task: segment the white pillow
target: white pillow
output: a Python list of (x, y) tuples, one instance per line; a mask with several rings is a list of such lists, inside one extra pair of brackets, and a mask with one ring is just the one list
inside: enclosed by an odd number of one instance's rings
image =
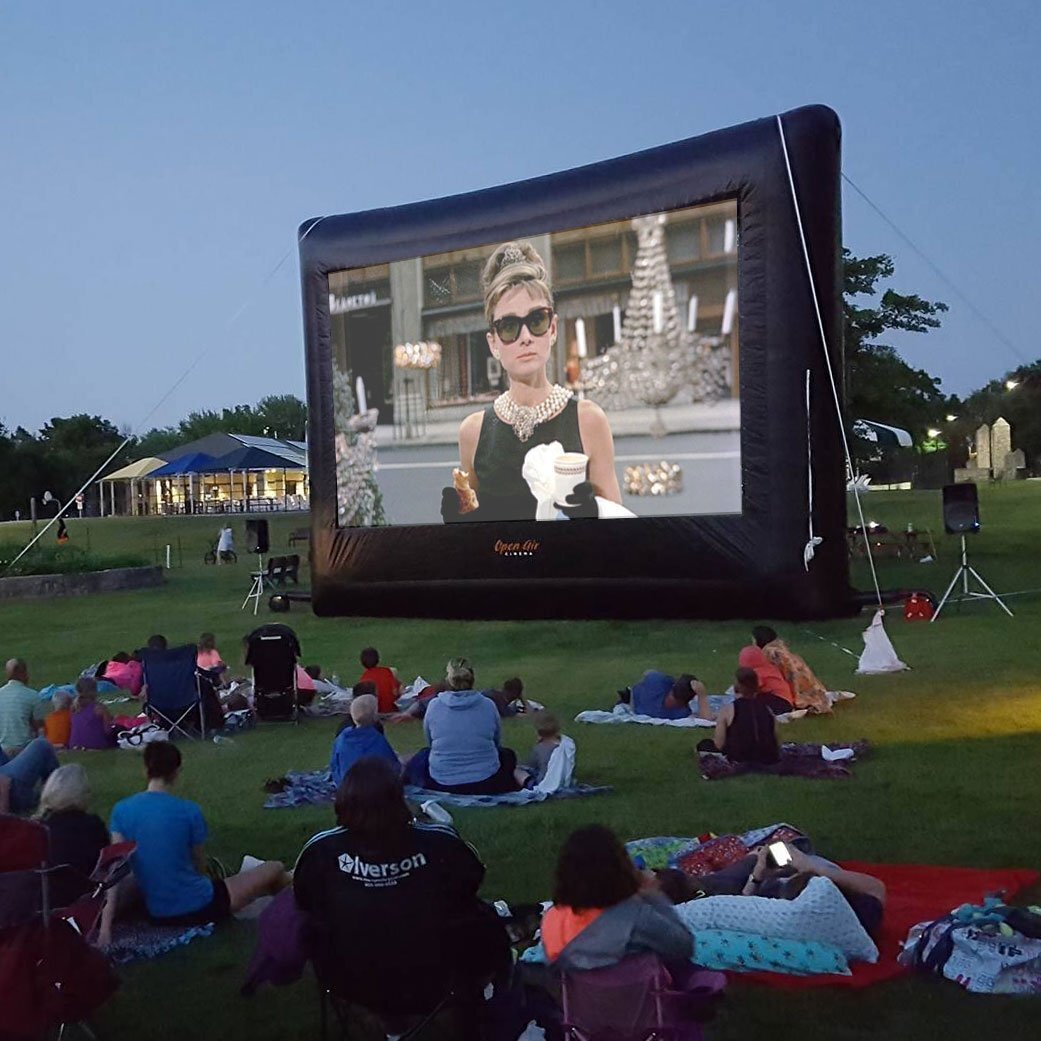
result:
[(878, 949), (839, 890), (831, 880), (819, 876), (811, 879), (801, 894), (794, 900), (749, 896), (717, 896), (698, 899), (676, 906), (675, 910), (695, 936), (699, 929), (728, 929), (778, 939), (814, 941), (838, 947), (848, 959), (877, 962)]

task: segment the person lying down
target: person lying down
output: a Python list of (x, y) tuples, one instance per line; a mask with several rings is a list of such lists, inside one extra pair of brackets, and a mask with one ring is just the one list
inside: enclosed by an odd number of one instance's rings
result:
[[(677, 905), (713, 896), (742, 896), (794, 900), (802, 893), (813, 878), (827, 878), (838, 889), (864, 929), (873, 938), (877, 937), (883, 919), (887, 895), (884, 882), (865, 873), (849, 871), (821, 857), (805, 853), (791, 844), (779, 843), (757, 848), (749, 855), (722, 869), (703, 876), (690, 876), (675, 868), (661, 869), (655, 873), (660, 891)], [(778, 846), (782, 847), (789, 860), (785, 866), (777, 866), (770, 851)]]

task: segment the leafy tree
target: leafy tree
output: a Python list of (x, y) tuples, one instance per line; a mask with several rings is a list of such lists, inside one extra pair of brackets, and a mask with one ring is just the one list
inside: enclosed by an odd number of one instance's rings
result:
[(844, 333), (846, 412), (848, 420), (869, 419), (907, 429), (919, 440), (924, 439), (928, 429), (939, 423), (949, 407), (948, 400), (939, 389), (940, 380), (906, 363), (892, 346), (878, 340), (890, 330), (925, 332), (940, 326), (940, 315), (948, 310), (945, 303), (928, 301), (915, 294), (902, 294), (890, 288), (880, 289), (879, 283), (892, 277), (895, 269), (892, 258), (884, 254), (858, 258), (848, 250), (844, 250)]
[(287, 440), (304, 440), (306, 436), (307, 414), (307, 405), (294, 395), (266, 396), (256, 406), (256, 413), (263, 425), (264, 432), (269, 436)]
[(135, 440), (131, 453), (131, 458), (137, 459), (161, 456), (185, 441), (178, 429), (173, 427), (165, 428), (154, 428)]

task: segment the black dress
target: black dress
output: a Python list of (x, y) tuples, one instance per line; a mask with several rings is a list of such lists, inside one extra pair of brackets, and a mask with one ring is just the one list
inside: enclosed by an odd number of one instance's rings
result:
[(66, 810), (50, 814), (43, 819), (50, 835), (50, 866), (64, 866), (51, 877), (51, 904), (56, 907), (66, 907), (92, 888), (88, 878), (96, 865), (100, 851), (109, 844), (110, 836), (105, 824), (98, 816), (78, 810)]
[(521, 441), (516, 435), (512, 426), (499, 420), (492, 405), (486, 408), (474, 457), (474, 467), (478, 482), (478, 497), (481, 519), (500, 520), (534, 520), (537, 503), (521, 473), (526, 454), (533, 447), (558, 441), (566, 452), (582, 453), (583, 449), (578, 423), (578, 399), (571, 398), (560, 413), (535, 427), (532, 436), (526, 441)]

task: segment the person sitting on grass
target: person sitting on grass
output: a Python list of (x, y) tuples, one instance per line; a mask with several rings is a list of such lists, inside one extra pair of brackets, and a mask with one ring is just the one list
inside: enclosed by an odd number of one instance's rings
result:
[(91, 791), (86, 771), (80, 763), (62, 765), (52, 772), (43, 787), (36, 816), (47, 828), (49, 833), (49, 865), (58, 868), (51, 876), (51, 904), (55, 907), (66, 907), (94, 888), (89, 878), (96, 865), (100, 853), (109, 843), (109, 832), (101, 818), (89, 812)]
[(97, 685), (94, 679), (82, 676), (77, 680), (76, 687), (77, 693), (72, 705), (70, 732), (68, 745), (70, 749), (100, 750), (115, 747), (115, 736), (112, 717), (105, 707), (97, 703)]
[(52, 711), (44, 719), (44, 735), (55, 748), (65, 748), (69, 745), (71, 726), (71, 712), (72, 696), (67, 690), (57, 690), (51, 698)]
[(799, 709), (806, 708), (810, 713), (826, 714), (832, 712), (832, 704), (826, 688), (801, 656), (792, 651), (770, 626), (755, 626), (752, 631), (753, 641), (762, 651), (767, 660), (777, 668), (788, 683), (793, 693), (795, 707)]
[(758, 681), (758, 697), (777, 715), (789, 713), (795, 709), (795, 695), (790, 685), (777, 666), (769, 660), (759, 644), (755, 642), (741, 650), (738, 660), (738, 667), (754, 668)]
[(713, 739), (702, 740), (698, 745), (698, 751), (722, 752), (732, 762), (764, 765), (776, 764), (781, 756), (776, 731), (776, 716), (759, 694), (758, 678), (754, 668), (742, 667), (735, 672), (735, 700), (723, 706), (719, 714)]
[(212, 673), (214, 677), (215, 685), (219, 685), (219, 676), (227, 670), (227, 666), (223, 660), (219, 651), (216, 647), (215, 635), (209, 632), (205, 632), (200, 635), (197, 647), (197, 668), (201, 671)]
[(353, 767), (363, 758), (372, 757), (384, 759), (400, 770), (400, 760), (382, 732), (378, 728), (378, 700), (372, 693), (353, 697), (350, 707), (350, 716), (354, 725), (343, 728), (334, 740), (330, 765), (333, 783), (338, 787)]
[(28, 686), (29, 673), (26, 662), (18, 657), (6, 661), (5, 670), (7, 682), (0, 689), (0, 748), (10, 758), (14, 757), (33, 740), (46, 712), (46, 703), (42, 702), (36, 690)]
[(407, 764), (408, 781), (421, 787), (461, 794), (497, 794), (516, 790), (516, 753), (500, 746), (501, 731), (499, 714), (495, 704), (474, 688), (474, 670), (468, 659), (456, 658), (448, 662), (445, 678), (449, 688), (432, 700), (422, 722), (429, 747), (418, 751)]
[(545, 778), (552, 754), (561, 743), (561, 726), (559, 720), (552, 712), (540, 711), (533, 714), (532, 721), (538, 738), (528, 759), (518, 767), (516, 775), (517, 783), (522, 787), (535, 787)]
[(401, 692), (401, 684), (395, 670), (379, 664), (380, 658), (378, 650), (373, 647), (365, 647), (360, 654), (360, 662), (364, 670), (358, 682), (371, 682), (375, 684), (380, 714), (391, 714), (396, 712), (396, 700)]
[(693, 674), (682, 674), (676, 678), (656, 670), (647, 670), (640, 681), (630, 688), (619, 691), (619, 701), (630, 706), (634, 714), (655, 718), (681, 720), (693, 716), (710, 720), (715, 718), (709, 705), (707, 691), (704, 684)]
[[(118, 802), (113, 809), (110, 822), (113, 842), (135, 841), (138, 846), (131, 859), (133, 880), (143, 897), (148, 916), (155, 924), (187, 926), (221, 922), (263, 895), (274, 894), (291, 882), (282, 863), (273, 860), (223, 879), (212, 878), (206, 873), (208, 864), (204, 846), (209, 833), (201, 809), (196, 803), (177, 797), (173, 791), (181, 771), (182, 759), (179, 749), (170, 741), (147, 744), (142, 755), (148, 785), (145, 790)], [(117, 904), (126, 900), (128, 879), (120, 884), (122, 900), (114, 894), (106, 903), (99, 938), (103, 947), (110, 944)]]
[(0, 813), (24, 814), (33, 811), (37, 800), (37, 786), (43, 784), (59, 764), (53, 747), (44, 736), (32, 740), (14, 756), (9, 758), (0, 747)]
[[(357, 699), (369, 696), (376, 698), (376, 689), (375, 684), (366, 681), (357, 683), (352, 689), (351, 704)], [(355, 723), (349, 709), (337, 729), (337, 737), (346, 730), (354, 727)], [(377, 717), (374, 727), (379, 733), (384, 734), (383, 722)]]

